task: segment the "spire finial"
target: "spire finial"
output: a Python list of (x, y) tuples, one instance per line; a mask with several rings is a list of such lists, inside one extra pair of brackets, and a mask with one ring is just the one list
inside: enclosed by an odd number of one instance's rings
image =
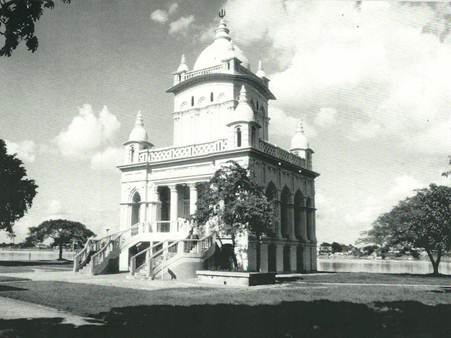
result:
[(137, 114), (135, 122), (135, 126), (144, 126), (143, 116), (141, 112), (141, 110), (139, 110)]
[(260, 59), (258, 62), (258, 70), (262, 70), (263, 71), (262, 61)]
[(185, 54), (182, 54), (180, 63), (182, 64), (186, 64), (186, 61)]
[(258, 65), (258, 69), (256, 73), (257, 76), (261, 78), (266, 77), (266, 74), (263, 69), (262, 61), (260, 60), (259, 59)]
[(231, 40), (229, 33), (229, 29), (228, 29), (224, 19), (225, 15), (225, 10), (223, 9), (221, 9), (218, 14), (220, 21), (218, 26), (215, 31), (216, 32), (215, 37), (215, 39), (224, 38), (228, 40)]
[(242, 85), (241, 89), (240, 90), (239, 102), (248, 102), (247, 93), (245, 86), (246, 85)]
[(304, 131), (303, 120), (304, 119), (300, 118), (297, 123), (296, 133), (297, 132), (304, 134)]

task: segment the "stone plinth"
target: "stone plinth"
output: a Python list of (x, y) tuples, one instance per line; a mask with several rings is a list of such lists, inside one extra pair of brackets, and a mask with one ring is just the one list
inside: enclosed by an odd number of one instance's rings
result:
[(275, 284), (275, 273), (267, 272), (241, 272), (219, 271), (200, 270), (196, 272), (199, 282), (206, 283), (229, 286), (251, 286), (269, 284)]

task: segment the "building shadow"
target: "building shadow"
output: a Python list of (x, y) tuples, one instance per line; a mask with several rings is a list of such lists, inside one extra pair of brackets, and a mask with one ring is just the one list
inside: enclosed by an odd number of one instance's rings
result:
[(370, 338), (394, 337), (398, 338), (451, 337), (451, 305), (428, 306), (418, 302), (379, 302), (369, 306), (347, 302), (332, 302), (324, 300), (311, 302), (285, 302), (275, 305), (264, 305), (254, 306), (229, 304), (182, 306), (161, 305), (147, 306), (134, 306), (114, 308), (110, 311), (91, 316), (104, 323), (103, 326), (86, 325), (77, 327), (63, 322), (59, 319), (0, 320), (0, 337), (46, 337), (109, 337), (113, 338), (154, 337), (260, 337), (279, 337)]

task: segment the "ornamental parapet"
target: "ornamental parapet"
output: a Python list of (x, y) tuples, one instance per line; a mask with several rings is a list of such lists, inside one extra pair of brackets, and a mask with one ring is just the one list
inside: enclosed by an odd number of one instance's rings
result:
[[(191, 145), (184, 146), (149, 149), (140, 151), (138, 157), (138, 163), (152, 163), (191, 158), (230, 151), (234, 151), (242, 149), (236, 147), (232, 144), (229, 144), (227, 139), (220, 139), (215, 141)], [(259, 140), (255, 147), (250, 147), (278, 160), (283, 161), (302, 168), (310, 169), (311, 165), (304, 159), (292, 153), (277, 146), (262, 140)]]

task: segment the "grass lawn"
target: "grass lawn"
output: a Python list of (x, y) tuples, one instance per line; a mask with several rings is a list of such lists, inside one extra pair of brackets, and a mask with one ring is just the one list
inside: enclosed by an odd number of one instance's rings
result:
[[(95, 285), (39, 281), (6, 282), (0, 284), (0, 296), (8, 297), (45, 305), (102, 320), (107, 325), (77, 327), (47, 319), (0, 321), (0, 330), (12, 330), (12, 337), (206, 337), (408, 337), (451, 337), (451, 287), (449, 277), (436, 277), (364, 274), (342, 274), (306, 275), (301, 281), (253, 288), (212, 288), (198, 287), (151, 290), (139, 290)], [(333, 285), (319, 284), (325, 282), (336, 282), (396, 284), (402, 282), (407, 284), (424, 285), (438, 284), (450, 287), (417, 287), (403, 286)]]

